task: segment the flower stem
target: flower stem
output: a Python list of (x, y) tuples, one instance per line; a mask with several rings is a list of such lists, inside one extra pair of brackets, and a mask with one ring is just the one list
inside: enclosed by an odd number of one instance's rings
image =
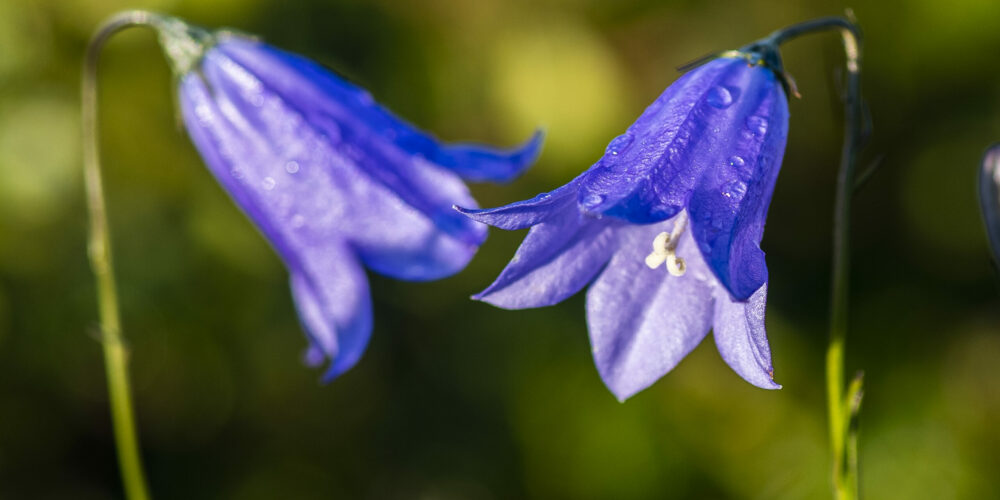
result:
[(861, 37), (859, 28), (850, 20), (838, 17), (827, 17), (804, 22), (776, 31), (765, 40), (778, 45), (803, 35), (836, 29), (841, 33), (847, 62), (847, 83), (844, 104), (845, 131), (838, 177), (834, 213), (830, 334), (826, 357), (826, 378), (829, 431), (832, 459), (832, 477), (835, 499), (842, 500), (858, 498), (857, 419), (862, 393), (861, 377), (855, 378), (845, 396), (844, 377), (844, 351), (848, 325), (849, 245), (852, 195), (855, 187), (855, 171), (863, 128), (863, 116), (860, 85)]
[(127, 365), (128, 353), (122, 334), (117, 292), (114, 275), (109, 228), (99, 160), (99, 138), (97, 118), (97, 66), (100, 52), (107, 40), (117, 32), (131, 26), (148, 25), (158, 19), (156, 15), (140, 11), (129, 11), (113, 16), (100, 27), (88, 45), (84, 64), (82, 82), (82, 103), (83, 165), (90, 225), (89, 244), (89, 256), (96, 283), (103, 350), (105, 361), (110, 406), (121, 476), (127, 498), (131, 500), (147, 500), (149, 495), (143, 469), (135, 423)]

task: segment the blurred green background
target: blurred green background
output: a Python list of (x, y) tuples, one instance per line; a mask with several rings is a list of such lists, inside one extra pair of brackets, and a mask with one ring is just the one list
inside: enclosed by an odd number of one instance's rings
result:
[[(371, 276), (376, 316), (372, 343), (358, 366), (326, 387), (299, 361), (305, 346), (279, 259), (208, 174), (176, 120), (171, 75), (151, 32), (133, 29), (114, 38), (104, 52), (101, 74), (103, 157), (141, 438), (152, 490), (158, 498), (644, 499), (649, 498), (827, 498), (828, 478), (823, 380), (832, 202), (842, 123), (837, 97), (842, 57), (835, 34), (805, 38), (784, 48), (785, 62), (804, 97), (791, 102), (792, 129), (763, 244), (771, 272), (768, 324), (780, 392), (756, 390), (728, 369), (709, 340), (654, 387), (621, 405), (602, 384), (591, 361), (581, 295), (555, 307), (510, 313), (466, 299), (496, 277), (524, 234), (495, 231), (464, 274), (420, 285)], [(678, 74), (675, 67), (709, 52), (737, 47), (790, 23), (844, 11), (845, 3), (820, 1), (486, 0), (370, 1), (184, 0), (3, 0), (0, 4), (0, 498), (119, 498), (120, 494), (96, 325), (95, 296), (86, 257), (79, 142), (79, 75), (84, 44), (101, 19), (122, 8), (154, 8), (208, 27), (232, 26), (323, 62), (362, 85), (396, 113), (446, 139), (514, 144), (540, 125), (548, 127), (547, 148), (536, 167), (510, 186), (473, 186), (480, 203), (489, 206), (525, 198), (564, 183), (588, 166)], [(865, 369), (866, 389), (861, 430), (862, 489), (867, 498), (1000, 498), (1000, 286), (989, 258), (974, 197), (977, 166), (985, 146), (1000, 139), (1000, 3), (992, 0), (895, 0), (854, 6), (867, 38), (863, 79), (875, 129), (862, 164), (884, 155), (883, 167), (857, 198), (848, 372)]]

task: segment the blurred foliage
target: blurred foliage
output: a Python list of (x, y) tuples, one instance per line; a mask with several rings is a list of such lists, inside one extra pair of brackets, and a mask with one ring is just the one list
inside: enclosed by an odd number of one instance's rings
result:
[[(176, 120), (171, 76), (151, 33), (133, 29), (113, 39), (104, 53), (101, 74), (103, 156), (142, 443), (153, 490), (159, 498), (627, 498), (826, 498), (828, 489), (822, 376), (833, 186), (840, 141), (839, 75), (842, 58), (835, 35), (806, 38), (785, 48), (785, 64), (805, 97), (791, 102), (792, 127), (764, 241), (771, 273), (768, 325), (781, 392), (755, 390), (726, 368), (709, 340), (653, 388), (620, 405), (602, 385), (590, 358), (581, 296), (551, 308), (509, 313), (466, 299), (494, 279), (523, 235), (495, 230), (467, 271), (447, 280), (419, 285), (372, 277), (376, 319), (372, 343), (360, 365), (327, 387), (299, 361), (305, 344), (289, 296), (284, 269), (264, 241), (208, 175)], [(0, 3), (0, 498), (115, 498), (120, 495), (99, 349), (95, 337), (96, 307), (84, 244), (86, 227), (79, 170), (79, 71), (85, 42), (100, 21), (120, 8), (154, 8), (208, 26), (232, 26), (323, 62), (360, 84), (397, 113), (444, 138), (513, 144), (539, 126), (548, 128), (548, 145), (537, 167), (510, 186), (474, 186), (482, 205), (497, 205), (551, 189), (582, 171), (677, 76), (676, 67), (706, 53), (739, 46), (792, 22), (841, 12), (846, 5), (816, 0), (740, 2), (549, 0), (306, 1), (246, 0), (5, 0)], [(881, 169), (857, 199), (848, 369), (865, 368), (867, 385), (861, 427), (862, 486), (867, 498), (997, 498), (1000, 463), (1000, 293), (975, 208), (975, 173), (984, 147), (1000, 138), (1000, 73), (992, 62), (1000, 49), (1000, 3), (991, 0), (891, 1), (856, 6), (866, 37), (864, 82), (875, 128), (864, 161), (884, 155)]]

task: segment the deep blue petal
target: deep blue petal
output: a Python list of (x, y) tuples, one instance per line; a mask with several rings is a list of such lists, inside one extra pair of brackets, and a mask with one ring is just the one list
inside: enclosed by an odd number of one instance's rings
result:
[(724, 146), (734, 122), (741, 121), (746, 105), (740, 100), (744, 91), (758, 79), (755, 75), (764, 69), (748, 67), (745, 59), (721, 58), (694, 69), (669, 86), (645, 111), (628, 130), (609, 144), (605, 154), (585, 175), (579, 194), (580, 208), (591, 212), (614, 216), (635, 223), (649, 223), (665, 220), (677, 214), (686, 204), (698, 178), (705, 169), (713, 166), (704, 156)]
[(580, 177), (548, 193), (542, 193), (531, 199), (525, 200), (494, 208), (482, 209), (472, 209), (456, 206), (456, 210), (474, 220), (496, 227), (507, 230), (519, 230), (544, 222), (567, 210), (571, 205), (575, 205), (576, 198)]
[(372, 310), (368, 282), (360, 263), (345, 243), (331, 239), (324, 245), (317, 245), (300, 252), (299, 267), (291, 270), (291, 286), (295, 303), (304, 327), (310, 337), (312, 347), (321, 351), (331, 362), (323, 379), (329, 381), (355, 365), (367, 346), (372, 331)]
[(763, 252), (759, 246), (763, 233), (764, 225), (784, 151), (788, 127), (788, 112), (787, 101), (780, 83), (771, 71), (754, 66), (752, 84), (746, 86), (742, 95), (738, 121), (719, 135), (724, 145), (703, 153), (701, 159), (713, 167), (703, 171), (689, 203), (692, 232), (707, 263), (735, 300), (744, 302), (767, 281), (768, 274)]
[(533, 164), (540, 154), (544, 140), (544, 132), (539, 130), (525, 143), (508, 151), (504, 151), (475, 144), (457, 144), (440, 146), (427, 154), (433, 155), (428, 158), (435, 163), (451, 170), (466, 180), (477, 182), (492, 181), (510, 181), (522, 173)]
[(304, 57), (277, 49), (261, 42), (239, 37), (224, 38), (219, 49), (247, 67), (269, 86), (281, 93), (294, 105), (306, 109), (316, 107), (317, 114), (328, 114), (339, 122), (353, 122), (349, 127), (356, 130), (364, 129), (364, 135), (376, 137), (378, 141), (390, 142), (408, 155), (422, 157), (425, 161), (453, 171), (464, 178), (475, 181), (505, 181), (513, 179), (533, 163), (540, 152), (544, 136), (539, 130), (526, 144), (509, 151), (501, 151), (486, 146), (470, 144), (443, 144), (432, 136), (402, 120), (375, 102), (368, 92), (351, 84), (324, 67)]

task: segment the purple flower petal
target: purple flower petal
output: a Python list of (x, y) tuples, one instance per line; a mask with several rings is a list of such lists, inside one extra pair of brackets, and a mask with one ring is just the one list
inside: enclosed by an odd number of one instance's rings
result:
[(365, 140), (368, 134), (380, 142), (391, 142), (408, 154), (421, 156), (424, 160), (453, 171), (464, 178), (474, 181), (509, 181), (521, 173), (534, 162), (540, 152), (544, 136), (542, 132), (536, 132), (531, 139), (521, 146), (508, 151), (472, 144), (443, 144), (434, 138), (400, 119), (374, 101), (368, 92), (351, 84), (320, 65), (308, 59), (247, 38), (233, 36), (222, 39), (219, 49), (247, 68), (270, 87), (278, 92), (294, 106), (309, 110), (338, 122), (357, 132), (362, 131), (362, 136), (353, 138)]
[(542, 193), (531, 199), (517, 202), (500, 207), (485, 209), (472, 209), (456, 206), (456, 210), (474, 220), (496, 227), (507, 230), (517, 230), (536, 225), (551, 219), (575, 203), (575, 197), (580, 177), (548, 193)]
[[(442, 200), (426, 204), (433, 209), (421, 210), (405, 202), (386, 185), (372, 180), (366, 173), (367, 163), (356, 148), (332, 146), (325, 134), (243, 68), (221, 53), (209, 51), (203, 65), (203, 73), (214, 93), (202, 93), (204, 109), (217, 109), (218, 119), (229, 125), (231, 138), (224, 145), (230, 148), (232, 158), (218, 166), (209, 166), (220, 180), (240, 179), (229, 187), (229, 192), (255, 190), (252, 204), (260, 209), (250, 216), (256, 220), (270, 217), (272, 225), (295, 234), (271, 235), (271, 240), (321, 240), (336, 235), (347, 238), (358, 251), (367, 265), (377, 272), (402, 279), (417, 280), (435, 279), (452, 274), (465, 266), (485, 237), (486, 229), (451, 211), (450, 205), (457, 201), (475, 205), (464, 185), (454, 175), (436, 167), (426, 168), (421, 179), (438, 187), (434, 193)], [(196, 123), (189, 123), (189, 129), (197, 128)]]
[(619, 229), (620, 247), (587, 293), (587, 319), (595, 363), (604, 382), (619, 400), (624, 400), (647, 387), (671, 370), (706, 336), (712, 324), (712, 296), (711, 275), (699, 256), (692, 239), (686, 232), (681, 238), (676, 252), (686, 260), (687, 270), (683, 276), (671, 276), (664, 268), (651, 269), (644, 263), (656, 234), (671, 230), (674, 222), (666, 221), (658, 224), (642, 226), (629, 226)]
[(225, 35), (213, 35), (194, 29), (162, 32), (167, 47), (184, 47), (186, 51), (168, 51), (180, 81), (179, 93), (183, 117), (191, 138), (213, 174), (237, 204), (269, 240), (289, 269), (293, 295), (310, 342), (304, 360), (312, 366), (331, 359), (325, 378), (332, 379), (355, 364), (366, 348), (372, 327), (371, 299), (362, 263), (380, 273), (407, 280), (426, 280), (444, 277), (464, 268), (486, 236), (487, 228), (452, 209), (455, 204), (473, 208), (477, 206), (458, 174), (477, 179), (510, 179), (536, 158), (541, 147), (541, 134), (519, 148), (503, 151), (462, 144), (447, 147), (378, 106), (367, 92), (345, 82), (314, 63), (251, 40)]
[(726, 139), (727, 148), (703, 154), (703, 160), (711, 165), (701, 176), (689, 204), (693, 234), (707, 262), (721, 282), (737, 301), (745, 301), (767, 281), (767, 270), (763, 252), (759, 246), (762, 237), (766, 216), (779, 170), (787, 136), (788, 112), (786, 97), (773, 72), (765, 68), (751, 68), (753, 79), (745, 87), (740, 102), (731, 107), (740, 109), (741, 119), (719, 135)]
[(780, 385), (774, 382), (770, 350), (765, 329), (765, 315), (767, 288), (766, 283), (745, 302), (734, 302), (723, 288), (716, 289), (713, 334), (718, 349), (723, 359), (736, 373), (755, 386), (766, 389), (781, 389)]
[(508, 151), (503, 151), (475, 144), (462, 144), (442, 145), (425, 153), (431, 161), (456, 173), (464, 179), (475, 182), (494, 181), (510, 181), (525, 171), (540, 156), (545, 134), (540, 130), (535, 132), (531, 138), (523, 144)]
[(332, 239), (324, 243), (299, 249), (299, 268), (291, 270), (291, 284), (294, 300), (303, 324), (315, 348), (320, 349), (332, 362), (323, 378), (328, 382), (353, 366), (360, 358), (368, 343), (372, 327), (372, 310), (367, 278), (352, 250), (345, 243)]
[(646, 110), (627, 131), (610, 143), (604, 156), (586, 173), (579, 195), (581, 210), (613, 216), (635, 223), (647, 223), (661, 221), (672, 217), (684, 208), (701, 172), (713, 165), (709, 157), (714, 151), (724, 150), (734, 121), (742, 122), (746, 106), (739, 100), (758, 72), (770, 72), (760, 67), (749, 67), (745, 59), (721, 58), (712, 61), (689, 72), (667, 88)]
[[(587, 294), (587, 316), (595, 362), (606, 385), (622, 400), (645, 388), (669, 371), (702, 340), (714, 323), (720, 352), (737, 373), (759, 387), (779, 388), (770, 378), (771, 362), (763, 322), (766, 294), (767, 268), (759, 243), (787, 137), (788, 115), (786, 97), (777, 73), (781, 66), (776, 46), (763, 46), (703, 64), (673, 83), (626, 132), (611, 142), (601, 160), (569, 184), (535, 198), (492, 209), (460, 211), (475, 220), (506, 229), (532, 228), (517, 253), (493, 285), (476, 297), (509, 309), (555, 304), (574, 293), (600, 272)], [(647, 266), (667, 262), (670, 272)], [(686, 261), (686, 272), (677, 266), (677, 256)]]
[(620, 226), (620, 222), (598, 220), (579, 213), (572, 205), (556, 213), (547, 221), (532, 227), (511, 261), (493, 284), (473, 298), (507, 309), (519, 309), (539, 307), (555, 304), (576, 293), (586, 285), (608, 260), (617, 245), (615, 230)]

